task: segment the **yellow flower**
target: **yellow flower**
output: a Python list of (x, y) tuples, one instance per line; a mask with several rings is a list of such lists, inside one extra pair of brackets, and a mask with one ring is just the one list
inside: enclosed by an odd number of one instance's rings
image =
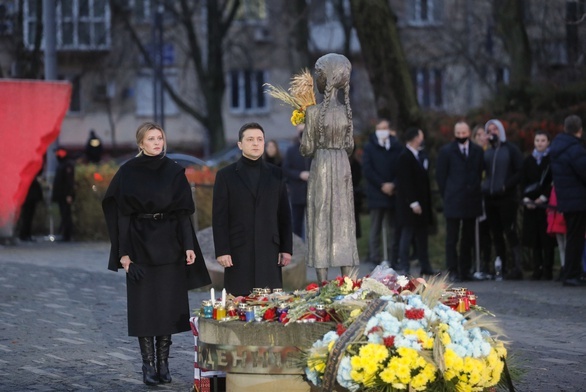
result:
[(305, 122), (305, 114), (303, 110), (299, 109), (294, 109), (296, 110), (293, 110), (291, 118), (291, 123), (295, 126)]

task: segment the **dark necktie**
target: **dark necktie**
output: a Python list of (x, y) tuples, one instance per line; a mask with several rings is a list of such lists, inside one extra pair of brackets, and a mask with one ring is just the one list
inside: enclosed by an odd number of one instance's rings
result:
[(462, 148), (462, 152), (465, 158), (467, 158), (467, 149), (468, 148), (464, 147)]

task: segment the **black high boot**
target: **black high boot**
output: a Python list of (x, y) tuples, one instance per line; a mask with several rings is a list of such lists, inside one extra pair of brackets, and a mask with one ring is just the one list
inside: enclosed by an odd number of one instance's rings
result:
[(143, 363), (142, 367), (143, 377), (143, 382), (147, 385), (157, 385), (159, 382), (159, 378), (155, 366), (155, 356), (154, 341), (154, 337), (139, 337), (138, 339)]
[(171, 335), (166, 335), (164, 336), (157, 336), (156, 339), (157, 361), (157, 370), (160, 382), (163, 383), (170, 383), (172, 380), (169, 370), (168, 363), (168, 359), (171, 343), (172, 345)]

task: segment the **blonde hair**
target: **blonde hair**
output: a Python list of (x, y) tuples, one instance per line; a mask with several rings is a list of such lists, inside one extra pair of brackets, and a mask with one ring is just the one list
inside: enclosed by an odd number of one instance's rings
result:
[(138, 149), (138, 154), (135, 156), (139, 156), (143, 155), (143, 151), (140, 146), (145, 136), (148, 131), (154, 129), (159, 130), (162, 134), (164, 143), (162, 156), (165, 156), (167, 149), (166, 134), (160, 125), (154, 122), (144, 122), (137, 128), (136, 135), (136, 141)]

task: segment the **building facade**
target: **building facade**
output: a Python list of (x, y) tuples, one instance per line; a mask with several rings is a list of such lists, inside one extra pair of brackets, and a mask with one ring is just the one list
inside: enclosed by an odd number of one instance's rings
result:
[[(205, 152), (208, 139), (206, 130), (199, 121), (167, 93), (154, 94), (155, 73), (146, 57), (155, 55), (161, 65), (160, 73), (181, 99), (201, 113), (206, 113), (205, 89), (195, 70), (197, 61), (205, 68), (210, 46), (216, 45), (223, 52), (225, 89), (221, 111), (227, 143), (235, 142), (240, 124), (256, 120), (266, 128), (268, 138), (291, 138), (295, 133), (290, 121), (291, 110), (263, 92), (265, 83), (287, 87), (290, 77), (304, 66), (311, 67), (320, 55), (330, 52), (346, 53), (353, 62), (351, 97), (357, 133), (370, 128), (375, 120), (374, 99), (368, 76), (360, 60), (360, 44), (354, 31), (345, 34), (343, 19), (350, 17), (348, 0), (307, 0), (307, 15), (290, 15), (287, 0), (243, 0), (221, 45), (209, 38), (210, 26), (219, 21), (210, 18), (205, 1), (192, 1), (190, 17), (197, 40), (191, 41), (180, 18), (185, 17), (175, 4), (175, 12), (165, 11), (156, 0), (130, 0), (116, 3), (105, 0), (57, 0), (56, 7), (58, 75), (72, 82), (73, 94), (69, 112), (63, 123), (59, 143), (67, 147), (82, 148), (91, 129), (96, 131), (107, 148), (130, 149), (134, 147), (134, 135), (137, 124), (153, 118), (157, 110), (164, 109), (164, 122), (170, 148), (199, 155)], [(480, 105), (508, 81), (509, 58), (496, 32), (491, 0), (389, 0), (395, 14), (420, 105), (423, 109), (462, 115)], [(533, 54), (532, 78), (564, 82), (561, 70), (584, 65), (584, 23), (567, 24), (567, 20), (578, 20), (586, 11), (585, 1), (536, 0), (525, 2), (525, 22)], [(38, 29), (42, 16), (35, 0), (0, 0), (0, 77), (24, 77), (38, 43)], [(299, 17), (307, 17), (307, 53), (299, 52), (296, 46)], [(200, 58), (196, 60), (191, 50), (195, 41), (199, 47)], [(156, 46), (157, 25), (163, 33)]]

